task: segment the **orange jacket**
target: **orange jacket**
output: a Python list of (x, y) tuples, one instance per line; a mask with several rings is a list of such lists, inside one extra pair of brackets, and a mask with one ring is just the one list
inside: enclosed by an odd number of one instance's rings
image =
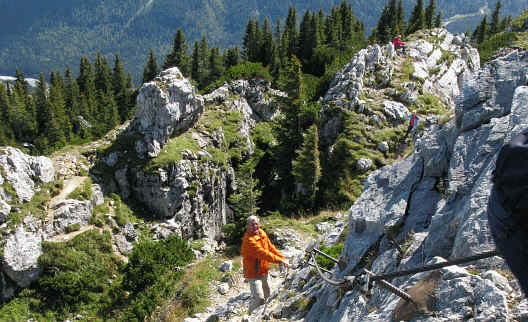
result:
[(282, 262), (285, 258), (273, 244), (272, 244), (267, 235), (263, 230), (259, 228), (260, 236), (256, 234), (251, 234), (246, 231), (242, 243), (241, 254), (243, 258), (244, 278), (255, 278), (267, 274), (269, 269), (269, 262), (276, 263)]

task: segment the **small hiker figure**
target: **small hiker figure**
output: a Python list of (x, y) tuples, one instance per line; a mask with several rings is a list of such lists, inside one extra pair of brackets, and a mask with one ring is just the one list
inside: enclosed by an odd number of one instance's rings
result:
[(403, 141), (405, 141), (409, 133), (412, 132), (414, 136), (416, 133), (418, 128), (419, 118), (416, 113), (415, 110), (410, 117), (409, 124), (409, 125), (403, 139)]
[(403, 50), (401, 51), (404, 56), (406, 55), (406, 48), (405, 43), (401, 40), (401, 36), (400, 35), (396, 35), (398, 36), (395, 36), (392, 43), (397, 53), (398, 53), (399, 48)]

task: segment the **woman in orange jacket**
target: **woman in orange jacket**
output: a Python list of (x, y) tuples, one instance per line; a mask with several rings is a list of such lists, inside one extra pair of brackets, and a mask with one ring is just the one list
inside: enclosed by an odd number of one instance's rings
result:
[(272, 244), (264, 230), (259, 228), (259, 219), (255, 216), (250, 216), (247, 221), (247, 230), (243, 238), (241, 252), (243, 259), (244, 277), (249, 280), (252, 299), (249, 308), (250, 315), (255, 308), (263, 304), (270, 294), (270, 289), (268, 279), (269, 263), (284, 264), (287, 268), (288, 264), (284, 257), (276, 247)]

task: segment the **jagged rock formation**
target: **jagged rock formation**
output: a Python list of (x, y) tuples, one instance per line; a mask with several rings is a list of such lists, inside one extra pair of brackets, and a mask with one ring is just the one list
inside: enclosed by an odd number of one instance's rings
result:
[(235, 189), (235, 175), (231, 162), (231, 151), (235, 150), (248, 155), (254, 153), (250, 133), (256, 122), (270, 120), (278, 114), (279, 110), (276, 100), (285, 94), (270, 88), (269, 82), (257, 80), (250, 81), (242, 80), (234, 81), (219, 88), (212, 93), (204, 96), (197, 94), (195, 89), (176, 67), (162, 72), (154, 81), (143, 85), (140, 91), (136, 116), (124, 136), (134, 139), (132, 156), (128, 148), (116, 148), (101, 157), (106, 173), (110, 173), (110, 178), (101, 172), (101, 177), (106, 177), (106, 186), (109, 191), (118, 191), (123, 198), (133, 197), (145, 204), (157, 218), (164, 219), (163, 228), (176, 233), (184, 238), (217, 237), (221, 227), (229, 221), (231, 214), (226, 201), (229, 193)]
[[(507, 56), (496, 59), (487, 65), (472, 79), (464, 83), (456, 107), (455, 117), (446, 123), (430, 125), (416, 142), (415, 152), (411, 157), (373, 172), (366, 181), (362, 195), (349, 210), (349, 231), (342, 255), (349, 261), (344, 271), (336, 271), (336, 279), (359, 272), (364, 267), (377, 274), (415, 267), (430, 263), (477, 254), (495, 248), (488, 228), (486, 213), (491, 174), (496, 156), (503, 143), (528, 126), (528, 89), (525, 77), (528, 66), (528, 52), (513, 52)], [(384, 289), (377, 289), (368, 297), (360, 291), (358, 286), (348, 288), (345, 293), (332, 285), (316, 286), (308, 282), (302, 289), (302, 293), (317, 300), (305, 318), (306, 321), (355, 321), (392, 320), (448, 321), (469, 319), (480, 320), (500, 320), (525, 319), (528, 315), (525, 299), (512, 275), (504, 274), (506, 267), (500, 256), (472, 263), (467, 267), (454, 266), (438, 270), (434, 273), (420, 273), (391, 280), (393, 284), (418, 296), (430, 298), (429, 307), (404, 311), (400, 298)], [(404, 253), (400, 254), (390, 241), (389, 236), (401, 245)]]
[[(437, 96), (445, 104), (453, 106), (464, 80), (469, 79), (481, 67), (477, 50), (469, 45), (467, 39), (462, 35), (454, 36), (444, 29), (433, 29), (414, 35), (418, 39), (407, 42), (407, 56), (403, 57), (397, 56), (391, 43), (384, 46), (373, 45), (359, 51), (343, 69), (336, 74), (325, 97), (320, 100), (323, 105), (321, 112), (321, 142), (330, 146), (343, 128), (343, 115), (339, 111), (350, 111), (364, 116), (366, 123), (378, 128), (402, 125), (410, 114), (409, 109), (410, 105), (421, 106), (418, 97), (425, 93)], [(402, 73), (413, 71), (409, 76), (409, 81), (401, 81)], [(405, 72), (403, 65), (407, 65)]]

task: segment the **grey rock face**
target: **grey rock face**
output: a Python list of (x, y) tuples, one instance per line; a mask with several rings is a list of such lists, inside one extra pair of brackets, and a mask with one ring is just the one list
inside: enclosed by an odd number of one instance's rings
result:
[(8, 237), (4, 246), (3, 259), (3, 270), (19, 287), (26, 287), (39, 277), (41, 270), (38, 266), (37, 261), (42, 252), (41, 243), (42, 245), (42, 237), (40, 232), (28, 232), (21, 225), (15, 232), (14, 234)]
[(24, 201), (26, 202), (31, 200), (35, 192), (36, 187), (36, 183), (32, 178), (36, 178), (41, 182), (47, 183), (53, 181), (55, 173), (52, 162), (48, 157), (35, 157), (24, 154), (20, 150), (10, 147), (6, 147), (0, 154), (0, 165), (6, 177), (2, 179), (6, 181), (12, 186), (16, 193), (17, 197), (20, 202)]
[(167, 142), (170, 137), (187, 129), (196, 121), (203, 110), (204, 100), (202, 96), (196, 93), (196, 89), (191, 84), (181, 73), (175, 66), (164, 71), (151, 82), (144, 84), (141, 88), (137, 100), (138, 108), (136, 112), (135, 118), (130, 128), (144, 135), (143, 139), (136, 142), (136, 149), (138, 153), (147, 153), (149, 157), (154, 157), (158, 155), (161, 147)]
[[(464, 94), (458, 102), (454, 119), (442, 125), (430, 125), (416, 143), (414, 155), (405, 160), (375, 171), (368, 177), (362, 194), (349, 211), (349, 231), (342, 254), (348, 258), (346, 270), (336, 273), (335, 278), (356, 273), (360, 263), (368, 256), (372, 262), (371, 271), (386, 272), (416, 267), (445, 260), (437, 256), (451, 259), (474, 255), (495, 248), (487, 223), (487, 206), (491, 184), (490, 180), (498, 152), (503, 144), (528, 126), (528, 88), (524, 86), (527, 52), (521, 52), (499, 58), (484, 67), (475, 78), (464, 85)], [(499, 273), (504, 267), (504, 262), (499, 256), (472, 262), (470, 268), (451, 266), (438, 270), (438, 284), (430, 290), (434, 305), (434, 316), (415, 315), (409, 320), (418, 321), (488, 320), (509, 321), (525, 315), (526, 309), (510, 310), (511, 301), (522, 303), (523, 297), (516, 289), (514, 281), (509, 281)], [(370, 298), (366, 299), (361, 295), (357, 286), (342, 297), (336, 308), (327, 305), (334, 295), (333, 287), (324, 286), (305, 321), (365, 321), (394, 319), (394, 311), (400, 299), (390, 292), (375, 290)], [(393, 279), (392, 284), (407, 290), (421, 282), (430, 273), (420, 273)], [(389, 230), (398, 244), (404, 246), (404, 254), (400, 254), (386, 238)], [(441, 45), (451, 46), (452, 39)]]
[(457, 103), (457, 124), (462, 130), (466, 130), (477, 127), (493, 118), (501, 117), (510, 113), (512, 105), (512, 101), (516, 88), (527, 84), (528, 60), (528, 53), (514, 51), (506, 56), (497, 58), (482, 68), (475, 77), (464, 83), (460, 97)]
[(54, 217), (54, 222), (53, 224), (55, 233), (62, 233), (66, 232), (68, 227), (74, 224), (79, 224), (82, 226), (86, 225), (89, 223), (92, 216), (93, 207), (91, 201), (85, 200), (78, 200), (68, 199), (56, 204), (52, 210)]

